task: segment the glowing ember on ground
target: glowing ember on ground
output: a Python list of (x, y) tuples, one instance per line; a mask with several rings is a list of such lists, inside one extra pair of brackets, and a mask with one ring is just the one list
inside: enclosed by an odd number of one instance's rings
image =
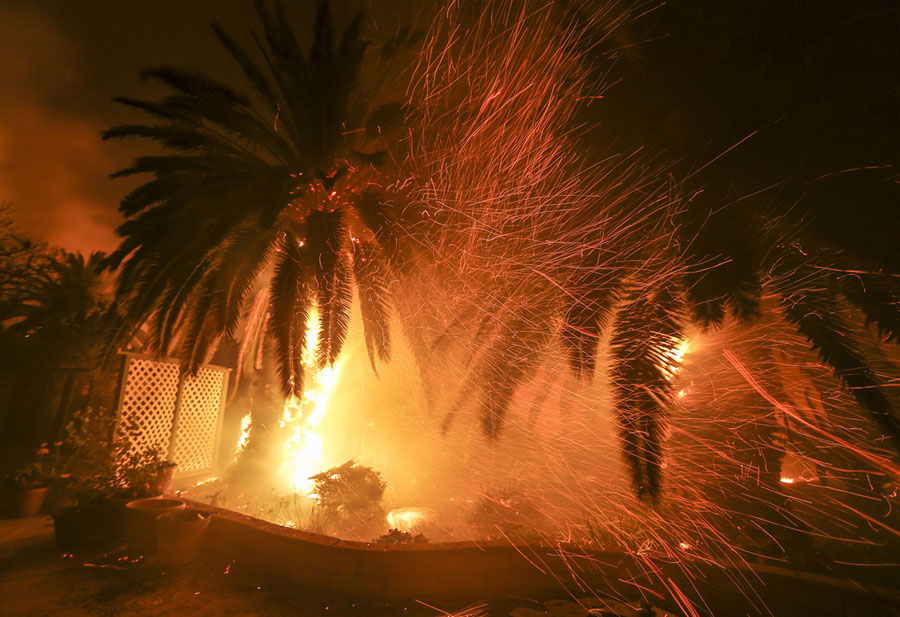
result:
[(409, 532), (418, 526), (427, 521), (431, 513), (427, 510), (419, 508), (398, 508), (389, 512), (387, 516), (387, 521), (392, 529), (398, 529), (401, 531)]

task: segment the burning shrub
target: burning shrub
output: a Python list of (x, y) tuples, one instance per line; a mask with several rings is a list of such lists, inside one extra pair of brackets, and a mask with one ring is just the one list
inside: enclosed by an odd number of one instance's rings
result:
[(375, 539), (374, 543), (388, 545), (400, 545), (426, 543), (429, 541), (424, 535), (420, 533), (414, 536), (412, 533), (396, 529), (390, 529), (388, 533), (381, 536)]
[(386, 520), (386, 513), (381, 503), (387, 485), (383, 480), (380, 473), (351, 459), (344, 464), (311, 477), (315, 484), (314, 492), (317, 502), (313, 516), (313, 528), (318, 532), (338, 533), (343, 537), (369, 538), (384, 531)]

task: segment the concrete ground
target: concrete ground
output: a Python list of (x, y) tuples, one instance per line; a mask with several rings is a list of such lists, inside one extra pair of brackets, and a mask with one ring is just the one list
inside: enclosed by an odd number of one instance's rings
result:
[[(441, 615), (440, 611), (414, 602), (399, 604), (378, 603), (295, 588), (256, 577), (237, 568), (205, 563), (170, 568), (150, 560), (133, 562), (123, 552), (64, 555), (54, 545), (52, 520), (48, 515), (26, 519), (0, 520), (0, 617), (101, 617), (121, 615), (142, 616), (212, 617), (341, 616), (372, 617), (406, 615), (418, 617)], [(510, 614), (510, 607), (496, 607), (504, 614)], [(439, 607), (446, 611), (454, 607)]]
[[(47, 515), (27, 519), (0, 520), (0, 617), (110, 617), (121, 615), (132, 617), (395, 617), (614, 617), (643, 617), (633, 608), (620, 603), (613, 612), (608, 603), (601, 608), (584, 598), (578, 605), (569, 598), (524, 597), (472, 598), (465, 603), (430, 605), (417, 601), (385, 603), (320, 591), (269, 579), (257, 573), (242, 570), (239, 564), (201, 562), (179, 567), (164, 566), (153, 559), (131, 559), (124, 550), (65, 555), (55, 547), (52, 519)], [(900, 616), (900, 605), (889, 605), (863, 597), (846, 596), (831, 613), (847, 617)], [(654, 609), (654, 617), (678, 617), (678, 613)], [(761, 590), (764, 598), (771, 590)]]
[[(111, 617), (122, 615), (135, 617), (461, 617), (588, 617), (589, 613), (570, 599), (510, 597), (483, 599), (454, 604), (424, 604), (417, 601), (386, 603), (300, 588), (244, 571), (236, 564), (197, 563), (175, 567), (161, 565), (152, 558), (132, 560), (124, 550), (65, 555), (55, 547), (52, 518), (47, 515), (24, 519), (0, 519), (0, 617)], [(623, 605), (617, 613), (626, 617), (637, 617), (637, 612)], [(609, 616), (614, 613), (597, 611), (590, 614)]]

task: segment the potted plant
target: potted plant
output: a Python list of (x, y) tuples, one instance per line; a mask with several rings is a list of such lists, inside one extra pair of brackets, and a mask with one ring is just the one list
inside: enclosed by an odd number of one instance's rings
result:
[(131, 516), (127, 505), (137, 500), (157, 499), (162, 493), (159, 487), (158, 479), (163, 462), (159, 450), (153, 447), (145, 448), (136, 447), (131, 440), (120, 439), (113, 443), (113, 455), (110, 468), (101, 498), (106, 507), (105, 517), (111, 539), (118, 541), (125, 540), (128, 535), (128, 522)]
[(70, 550), (93, 544), (102, 543), (115, 545), (122, 542), (126, 535), (126, 505), (136, 499), (160, 496), (159, 475), (165, 466), (158, 448), (140, 446), (137, 427), (132, 424), (117, 432), (118, 419), (115, 413), (102, 409), (88, 408), (75, 413), (66, 430), (63, 467), (69, 476), (68, 485), (78, 504), (61, 510), (54, 514), (59, 549)]
[(44, 467), (42, 458), (47, 453), (46, 444), (42, 444), (42, 448), (37, 451), (37, 458), (25, 465), (7, 474), (4, 479), (8, 496), (7, 504), (8, 508), (8, 515), (17, 518), (31, 517), (40, 513), (42, 507), (50, 486), (50, 477)]

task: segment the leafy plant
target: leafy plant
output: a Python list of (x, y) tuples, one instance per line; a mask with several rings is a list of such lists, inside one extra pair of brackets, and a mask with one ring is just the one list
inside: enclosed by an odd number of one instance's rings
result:
[(342, 465), (313, 476), (315, 484), (313, 493), (317, 500), (315, 514), (325, 528), (346, 533), (354, 533), (361, 537), (373, 537), (368, 531), (374, 529), (384, 530), (386, 515), (381, 503), (387, 486), (380, 473), (351, 459)]
[(428, 539), (421, 533), (414, 535), (410, 532), (397, 529), (390, 529), (388, 533), (378, 537), (374, 541), (375, 544), (390, 545), (402, 545), (427, 543)]
[(4, 476), (4, 480), (9, 484), (15, 487), (24, 489), (46, 487), (59, 479), (59, 472), (60, 448), (63, 442), (57, 442), (53, 444), (42, 443), (27, 463), (8, 473)]
[(66, 445), (64, 452), (63, 466), (72, 477), (72, 489), (81, 501), (106, 496), (129, 497), (146, 497), (157, 493), (157, 478), (166, 463), (159, 449), (155, 447), (141, 447), (138, 440), (139, 428), (135, 423), (127, 423), (120, 433), (116, 432), (118, 419), (115, 413), (104, 409), (86, 408), (75, 413), (66, 430)]

